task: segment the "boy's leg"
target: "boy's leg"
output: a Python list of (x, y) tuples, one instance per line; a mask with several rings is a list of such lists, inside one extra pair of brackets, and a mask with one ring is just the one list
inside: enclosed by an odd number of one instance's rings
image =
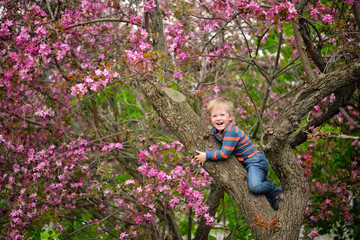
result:
[(267, 171), (257, 166), (250, 166), (248, 169), (248, 186), (250, 191), (254, 194), (259, 194), (270, 195), (274, 194), (279, 191), (279, 187), (269, 182), (267, 178)]
[(248, 172), (248, 186), (250, 191), (254, 194), (264, 194), (272, 207), (277, 210), (279, 205), (280, 199), (281, 188), (269, 182), (267, 176), (269, 168), (268, 162), (265, 156), (262, 153), (254, 155), (255, 156), (251, 158), (246, 160), (245, 167)]

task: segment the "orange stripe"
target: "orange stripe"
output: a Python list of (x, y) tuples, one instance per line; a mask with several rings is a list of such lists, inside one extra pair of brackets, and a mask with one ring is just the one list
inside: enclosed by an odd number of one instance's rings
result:
[(252, 148), (254, 147), (254, 145), (244, 151), (239, 154), (242, 154), (246, 152)]
[(236, 133), (238, 134), (239, 128), (238, 127), (234, 128), (236, 129)]
[(235, 147), (223, 146), (225, 149), (229, 150), (233, 150), (234, 148)]
[(241, 138), (237, 137), (225, 137), (224, 136), (223, 141), (226, 140), (230, 140), (237, 141)]
[[(259, 152), (257, 149), (256, 151), (255, 151), (247, 156), (249, 158), (250, 158), (255, 155), (255, 154)], [(237, 157), (238, 161), (244, 161), (244, 158)]]
[(255, 154), (259, 152), (257, 149), (256, 151), (255, 151), (247, 156), (249, 158), (250, 158), (255, 155)]
[(214, 160), (217, 160), (216, 153), (216, 151), (214, 151)]
[(228, 130), (232, 127), (233, 123), (232, 122), (227, 126), (229, 127), (225, 130)]
[(248, 136), (246, 136), (246, 138), (242, 141), (239, 143), (237, 144), (241, 144), (247, 141), (248, 140)]
[(240, 146), (240, 147), (244, 147), (250, 144), (250, 141), (248, 142), (247, 143)]
[(220, 151), (222, 156), (224, 159), (228, 158), (228, 156), (223, 153), (224, 152)]

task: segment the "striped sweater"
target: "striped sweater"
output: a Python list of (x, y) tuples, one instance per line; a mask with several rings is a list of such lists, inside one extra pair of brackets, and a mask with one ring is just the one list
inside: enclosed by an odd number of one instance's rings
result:
[(222, 144), (221, 150), (214, 150), (206, 152), (206, 159), (211, 161), (218, 160), (224, 160), (230, 157), (232, 154), (236, 156), (239, 161), (243, 161), (245, 157), (249, 158), (259, 152), (255, 147), (248, 136), (241, 130), (231, 122), (225, 127), (225, 129), (219, 132), (217, 130), (214, 126), (213, 129), (213, 133), (217, 140), (219, 140)]

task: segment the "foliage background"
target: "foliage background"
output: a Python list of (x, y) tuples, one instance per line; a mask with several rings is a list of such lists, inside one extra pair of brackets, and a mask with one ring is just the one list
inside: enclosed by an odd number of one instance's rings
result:
[[(142, 238), (171, 237), (176, 225), (183, 237), (195, 233), (199, 218), (207, 213), (204, 204), (211, 180), (201, 167), (192, 164), (191, 157), (163, 123), (139, 90), (142, 77), (157, 76), (161, 82), (158, 87), (168, 87), (181, 91), (198, 114), (208, 126), (205, 108), (208, 101), (217, 96), (225, 96), (234, 101), (236, 122), (256, 142), (262, 128), (278, 114), (297, 89), (307, 81), (295, 45), (292, 21), (298, 17), (295, 7), (299, 2), (277, 1), (250, 2), (238, 1), (162, 1), (157, 3), (162, 11), (167, 54), (153, 49), (150, 43), (154, 37), (148, 27), (148, 17), (155, 5), (155, 1), (1, 1), (1, 81), (0, 184), (1, 188), (0, 237), (4, 239), (87, 238)], [(349, 136), (359, 136), (359, 92), (356, 91), (345, 110), (318, 128), (309, 129), (309, 140), (294, 150), (309, 177), (311, 194), (304, 224), (304, 238), (314, 238), (319, 234), (333, 234), (338, 239), (359, 235), (359, 139), (355, 138), (326, 137), (328, 133), (339, 133)], [(333, 70), (347, 63), (359, 54), (358, 26), (354, 25), (353, 1), (309, 1), (303, 16), (308, 19), (311, 36), (323, 58), (327, 60), (326, 70), (317, 68), (317, 64), (310, 60), (316, 74)], [(207, 216), (209, 222), (215, 222), (213, 234), (218, 233), (234, 239), (252, 239), (251, 234), (233, 200), (226, 194), (214, 220)], [(304, 127), (311, 119), (316, 119), (334, 98), (330, 96), (321, 101), (303, 122)], [(270, 180), (278, 183), (277, 177), (271, 171)]]

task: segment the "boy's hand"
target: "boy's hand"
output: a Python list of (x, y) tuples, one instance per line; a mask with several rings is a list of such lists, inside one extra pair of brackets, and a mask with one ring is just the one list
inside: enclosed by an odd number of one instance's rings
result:
[(206, 154), (205, 152), (201, 152), (196, 150), (196, 154), (197, 153), (199, 154), (193, 158), (195, 162), (202, 165), (203, 166), (206, 160)]

